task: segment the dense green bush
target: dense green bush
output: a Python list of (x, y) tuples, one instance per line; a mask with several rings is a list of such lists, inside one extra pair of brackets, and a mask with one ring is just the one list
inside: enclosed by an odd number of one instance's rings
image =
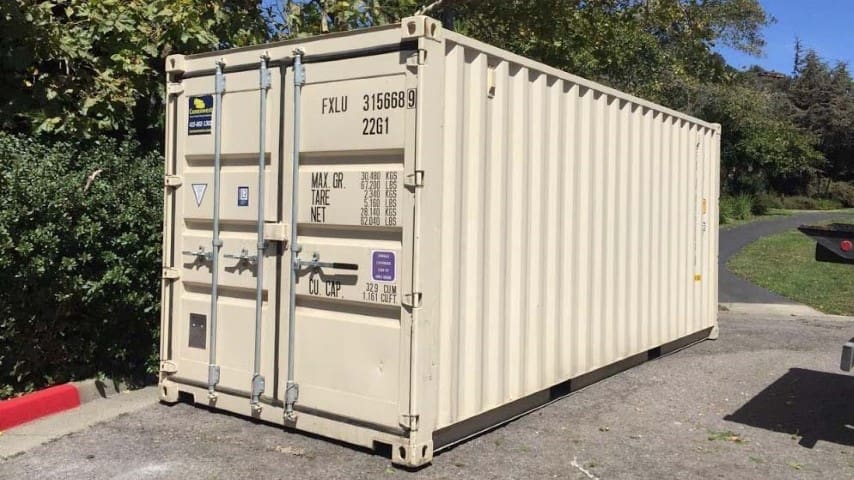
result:
[(755, 215), (764, 215), (773, 209), (779, 209), (783, 208), (782, 198), (771, 193), (762, 193), (753, 198), (752, 213)]
[(822, 198), (813, 198), (805, 196), (788, 196), (782, 198), (783, 202), (784, 208), (798, 210), (831, 210), (841, 208), (842, 204), (838, 200)]
[(751, 218), (753, 206), (753, 196), (742, 194), (735, 196), (722, 196), (720, 200), (719, 209), (719, 220), (720, 224), (726, 224), (736, 220), (745, 220)]
[(57, 142), (47, 146), (34, 140), (0, 134), (0, 276), (0, 398), (53, 383), (87, 377), (100, 372), (124, 377), (143, 374), (156, 344), (159, 303), (159, 275), (161, 236), (162, 169), (159, 155), (140, 152), (136, 144), (105, 139), (82, 145), (71, 142)]
[(783, 202), (784, 208), (789, 209), (814, 209), (815, 205), (815, 201), (813, 198), (805, 196), (787, 196), (782, 198)]

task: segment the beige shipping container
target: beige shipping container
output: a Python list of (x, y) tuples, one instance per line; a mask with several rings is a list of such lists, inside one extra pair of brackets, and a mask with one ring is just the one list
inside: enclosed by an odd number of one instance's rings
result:
[(719, 127), (448, 31), (433, 19), (418, 16), (390, 26), (197, 55), (168, 57), (163, 305), (160, 389), (166, 403), (186, 398), (205, 405), (367, 447), (391, 447), (393, 462), (414, 467), (431, 461), (434, 451), (627, 367), (717, 333)]

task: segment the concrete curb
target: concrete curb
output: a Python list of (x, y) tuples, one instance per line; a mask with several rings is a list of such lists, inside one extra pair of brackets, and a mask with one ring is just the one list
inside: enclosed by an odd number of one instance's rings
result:
[(80, 403), (86, 403), (95, 400), (104, 398), (127, 391), (128, 389), (126, 384), (109, 379), (89, 379), (71, 383), (77, 388), (80, 398)]
[(818, 318), (828, 320), (854, 321), (854, 317), (826, 314), (810, 307), (806, 305), (794, 303), (788, 304), (752, 303), (719, 303), (719, 311), (724, 311), (736, 314), (753, 315), (766, 315), (782, 317), (801, 317)]
[[(53, 415), (46, 416), (11, 429), (0, 435), (0, 471), (2, 471), (3, 461), (43, 444), (70, 434), (83, 431), (94, 425), (112, 420), (122, 415), (157, 405), (159, 399), (157, 386), (150, 386), (137, 390), (129, 390), (94, 401), (82, 404), (78, 407)], [(92, 396), (93, 401), (99, 397)], [(6, 477), (0, 472), (0, 477)]]
[(0, 401), (0, 432), (43, 417), (78, 407), (82, 404), (111, 396), (126, 390), (126, 385), (110, 380), (90, 379), (82, 381), (63, 384), (50, 387), (18, 397), (6, 400)]

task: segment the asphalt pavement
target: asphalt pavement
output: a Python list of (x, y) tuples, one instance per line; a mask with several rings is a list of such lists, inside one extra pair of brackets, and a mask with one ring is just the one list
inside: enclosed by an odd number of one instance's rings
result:
[(387, 458), (341, 444), (185, 404), (170, 406), (155, 404), (38, 447), (0, 463), (0, 478), (89, 479), (284, 478), (336, 479), (387, 478), (428, 479), (452, 478), (517, 479), (543, 478), (660, 479), (854, 478), (854, 408), (854, 377), (837, 372), (841, 342), (854, 332), (854, 321), (796, 317), (755, 317), (722, 311), (720, 341), (706, 341), (606, 379), (535, 412), (437, 455), (432, 465), (413, 473), (391, 467)]

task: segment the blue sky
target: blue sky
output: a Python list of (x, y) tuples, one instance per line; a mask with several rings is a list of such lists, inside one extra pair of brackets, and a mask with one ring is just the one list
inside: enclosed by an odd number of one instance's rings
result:
[(766, 44), (764, 55), (760, 57), (754, 57), (726, 48), (717, 48), (733, 67), (742, 68), (757, 64), (767, 69), (789, 74), (792, 70), (794, 54), (794, 41), (797, 36), (806, 48), (812, 48), (821, 56), (832, 63), (839, 61), (847, 62), (854, 69), (854, 0), (759, 0), (766, 11), (776, 18), (777, 22), (764, 29)]

